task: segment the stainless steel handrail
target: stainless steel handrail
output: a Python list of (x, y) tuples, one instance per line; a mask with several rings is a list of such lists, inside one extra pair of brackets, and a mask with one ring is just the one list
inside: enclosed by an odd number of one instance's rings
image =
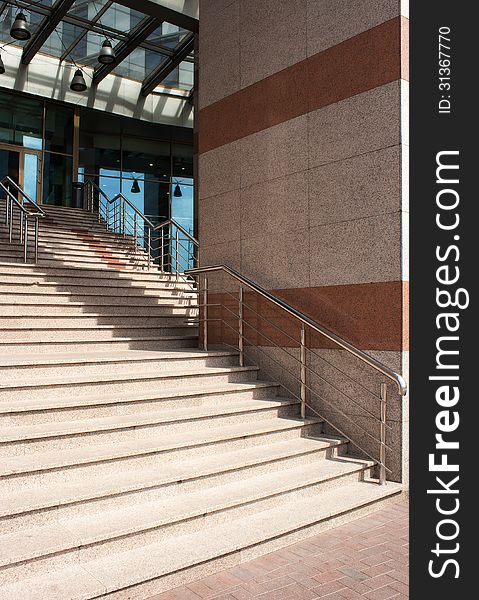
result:
[(226, 265), (214, 265), (189, 269), (184, 273), (187, 275), (198, 275), (218, 271), (224, 271), (243, 284), (247, 286), (314, 330), (323, 335), (343, 348), (396, 383), (400, 393), (403, 397), (407, 392), (407, 385), (403, 377), (372, 357), (302, 313), (276, 296), (272, 294), (256, 283)]
[[(155, 227), (153, 223), (123, 194), (121, 192), (112, 198), (110, 198), (93, 180), (89, 180), (85, 182), (85, 186), (91, 185), (95, 190), (103, 196), (103, 198), (111, 204), (114, 204), (117, 200), (121, 199), (142, 219), (153, 229)], [(89, 210), (93, 210), (93, 206), (91, 206)]]
[[(9, 176), (5, 176), (0, 182), (0, 187), (6, 194), (6, 201), (5, 222), (9, 229), (9, 241), (13, 242), (13, 220), (14, 222), (13, 210), (14, 206), (20, 211), (19, 226), (19, 243), (23, 244), (24, 262), (28, 261), (29, 222), (29, 217), (34, 219), (34, 254), (35, 264), (38, 260), (39, 224), (39, 219), (44, 217), (45, 213), (31, 197)], [(17, 197), (10, 190), (11, 185), (18, 194), (20, 194), (23, 200), (19, 201)]]
[[(199, 244), (197, 239), (172, 218), (156, 225), (121, 192), (111, 199), (91, 178), (84, 183), (87, 194), (87, 209), (94, 213), (98, 206), (98, 218), (105, 223), (108, 228), (124, 236), (134, 239), (135, 247), (147, 252), (148, 269), (158, 261), (161, 271), (175, 272), (179, 277), (181, 267), (185, 261), (187, 265), (196, 263)], [(194, 250), (192, 251), (181, 243), (183, 235), (186, 239), (186, 244), (193, 244)], [(96, 202), (93, 194), (94, 190), (99, 195)]]
[[(244, 300), (244, 289), (249, 288), (298, 321), (301, 325), (301, 338), (295, 342), (300, 346), (300, 358), (296, 359), (300, 366), (300, 373), (297, 377), (286, 368), (286, 372), (301, 386), (299, 395), (290, 389), (291, 393), (300, 400), (302, 417), (306, 418), (306, 408), (310, 409), (340, 433), (345, 435), (337, 425), (319, 413), (308, 401), (308, 393), (318, 396), (318, 392), (313, 390), (307, 379), (307, 373), (315, 375), (327, 383), (327, 380), (308, 365), (306, 354), (308, 350), (319, 356), (307, 347), (306, 327), (320, 334), (396, 384), (402, 397), (407, 394), (407, 386), (403, 377), (385, 365), (296, 309), (255, 282), (226, 265), (214, 265), (187, 269), (185, 275), (195, 277), (203, 276), (204, 280), (201, 292), (202, 301), (199, 306), (204, 310), (200, 320), (203, 324), (203, 348), (208, 351), (208, 323), (212, 321), (220, 321), (232, 330), (236, 329), (223, 318), (208, 319), (208, 307), (219, 306), (226, 309), (230, 314), (230, 319), (236, 317), (240, 366), (244, 366), (245, 344), (261, 346), (250, 341), (244, 331), (245, 326), (251, 328), (263, 338), (282, 350), (287, 351), (259, 330), (258, 324), (254, 326), (245, 321), (245, 311), (248, 307)], [(387, 443), (387, 430), (391, 429), (387, 423), (388, 386), (383, 380), (380, 384), (379, 396), (368, 390), (367, 391), (380, 401), (380, 416), (378, 420), (380, 427), (379, 440), (379, 458), (373, 456), (362, 447), (362, 441), (352, 440), (354, 445), (377, 463), (379, 470), (379, 484), (386, 484), (387, 474), (392, 472), (386, 465), (386, 451), (390, 449)], [(239, 282), (238, 314), (222, 303), (212, 305), (208, 303), (208, 273), (223, 272)], [(357, 404), (355, 400), (337, 388), (334, 384), (329, 384), (335, 389)], [(339, 409), (335, 410), (354, 423), (354, 419)], [(360, 425), (356, 424), (371, 439), (376, 439)], [(270, 359), (284, 369), (281, 363), (268, 355)], [(323, 397), (324, 403), (334, 406), (332, 402)], [(289, 358), (295, 358), (291, 353), (287, 352)], [(226, 292), (229, 296), (234, 297), (230, 292)], [(260, 318), (268, 319), (257, 313)], [(344, 373), (351, 380), (351, 375)], [(362, 383), (356, 382), (364, 389)], [(274, 324), (275, 329), (281, 330)], [(290, 335), (283, 331), (290, 339)], [(370, 411), (365, 411), (371, 415)]]
[(178, 223), (173, 219), (169, 219), (154, 227), (154, 231), (158, 230), (165, 227), (165, 226), (172, 225), (182, 233), (197, 247), (199, 247), (199, 241), (188, 232)]

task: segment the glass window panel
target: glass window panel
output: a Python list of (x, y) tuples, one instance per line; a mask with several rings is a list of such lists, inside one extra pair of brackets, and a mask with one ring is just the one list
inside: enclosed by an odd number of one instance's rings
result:
[(175, 49), (189, 32), (172, 24), (165, 22), (158, 28), (147, 38), (148, 42), (171, 49)]
[(24, 160), (24, 180), (23, 185), (25, 193), (33, 200), (36, 202), (38, 201), (38, 184), (39, 158), (38, 154), (31, 154), (25, 153)]
[(86, 32), (85, 29), (69, 23), (61, 22), (43, 45), (40, 52), (59, 58), (68, 50), (71, 45), (82, 33)]
[(193, 168), (194, 150), (193, 146), (184, 144), (172, 143), (172, 167), (173, 171), (172, 174), (173, 178), (193, 178)]
[(45, 127), (45, 150), (67, 154), (73, 154), (73, 118), (74, 114), (73, 109), (48, 103), (46, 108)]
[(170, 144), (167, 142), (163, 142), (138, 138), (124, 137), (123, 142), (123, 157), (122, 168), (124, 173), (124, 177), (136, 177), (136, 174), (143, 173), (146, 179), (162, 181), (160, 180), (170, 180)]
[(0, 140), (1, 142), (14, 144), (30, 148), (41, 148), (43, 129), (43, 102), (28, 98), (11, 94), (2, 90), (0, 97)]
[(62, 206), (72, 206), (72, 179), (73, 161), (71, 157), (67, 157), (55, 154), (45, 153), (44, 158), (43, 202), (45, 204), (50, 204)]
[(164, 81), (159, 84), (161, 85), (179, 89), (188, 90), (192, 88), (194, 83), (194, 64), (186, 61), (183, 61), (177, 68), (172, 71)]
[(143, 81), (147, 75), (163, 62), (166, 57), (160, 53), (141, 48), (136, 48), (129, 56), (116, 67), (113, 72), (118, 75), (139, 81)]
[(124, 6), (115, 3), (101, 18), (101, 24), (106, 27), (110, 27), (122, 32), (128, 32), (135, 27), (145, 18), (145, 14)]

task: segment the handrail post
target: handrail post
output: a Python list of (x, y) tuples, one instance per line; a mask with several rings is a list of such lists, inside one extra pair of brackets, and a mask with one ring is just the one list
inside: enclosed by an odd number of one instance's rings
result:
[(240, 367), (244, 367), (244, 333), (243, 328), (244, 306), (244, 290), (243, 286), (240, 286), (239, 291), (239, 323), (238, 321), (239, 329), (238, 331), (239, 335), (239, 363)]
[(13, 202), (11, 196), (9, 196), (10, 208), (9, 213), (10, 217), (9, 226), (9, 241), (11, 244), (13, 237), (13, 222), (14, 218), (13, 211)]
[(39, 220), (38, 215), (35, 219), (35, 264), (39, 263), (38, 262), (38, 253), (39, 247), (38, 249), (39, 243)]
[(134, 216), (134, 232), (135, 248), (137, 247), (138, 229), (138, 220), (137, 213), (135, 213)]
[(381, 400), (380, 413), (381, 420), (380, 427), (380, 472), (379, 481), (380, 485), (386, 485), (386, 437), (387, 415), (387, 383), (381, 383), (380, 390), (380, 396)]
[(152, 255), (151, 257), (152, 252), (151, 241), (151, 229), (148, 225), (148, 232), (147, 241), (148, 249), (147, 247), (148, 261), (148, 270), (152, 269), (151, 268), (151, 261)]
[(208, 351), (208, 281), (207, 277), (204, 277), (203, 298), (203, 345), (204, 351)]
[(23, 221), (24, 232), (23, 236), (24, 250), (24, 262), (27, 263), (28, 259), (28, 215), (25, 215)]
[(176, 246), (176, 250), (175, 255), (176, 253), (175, 259), (176, 277), (178, 280), (179, 272), (179, 233), (178, 229), (176, 229), (175, 240)]
[(300, 358), (301, 370), (300, 374), (301, 388), (300, 394), (301, 400), (301, 418), (305, 419), (306, 415), (306, 395), (307, 391), (306, 382), (306, 338), (305, 325), (303, 322), (301, 325)]
[(162, 226), (161, 231), (161, 253), (160, 251), (161, 257), (161, 273), (165, 272), (165, 261), (164, 263), (165, 255), (165, 248), (164, 246), (165, 242), (164, 237), (165, 239), (164, 233), (164, 229)]

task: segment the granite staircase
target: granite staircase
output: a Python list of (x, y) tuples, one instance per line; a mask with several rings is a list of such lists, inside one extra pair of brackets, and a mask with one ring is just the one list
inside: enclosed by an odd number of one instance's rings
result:
[(0, 229), (0, 600), (88, 600), (96, 598), (140, 599), (286, 545), (377, 508), (380, 503), (393, 500), (402, 490), (396, 483), (380, 486), (371, 478), (375, 464), (349, 455), (347, 439), (323, 434), (323, 423), (317, 418), (301, 419), (297, 401), (285, 395), (277, 383), (259, 379), (256, 366), (238, 367), (238, 356), (233, 350), (200, 351), (197, 344), (197, 291), (186, 279), (147, 269), (147, 255), (131, 241), (108, 232), (92, 215), (79, 210), (45, 207), (47, 215), (40, 227), (38, 264), (23, 264), (20, 250), (9, 242), (5, 227)]

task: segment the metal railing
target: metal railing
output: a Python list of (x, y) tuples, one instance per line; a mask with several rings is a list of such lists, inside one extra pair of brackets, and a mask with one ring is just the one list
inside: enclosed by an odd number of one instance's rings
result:
[[(30, 237), (29, 232), (29, 225), (33, 220), (34, 262), (38, 262), (39, 223), (39, 219), (45, 216), (44, 212), (30, 196), (12, 179), (8, 175), (0, 181), (0, 187), (5, 193), (5, 223), (8, 228), (10, 244), (15, 241), (15, 234), (18, 234), (18, 242), (23, 248), (24, 263), (28, 263), (28, 254)], [(15, 227), (16, 220), (18, 227)]]
[[(204, 350), (209, 350), (209, 326), (213, 321), (220, 322), (237, 340), (240, 366), (244, 366), (246, 348), (253, 347), (267, 354), (267, 359), (277, 364), (283, 373), (294, 382), (294, 386), (282, 384), (301, 404), (301, 415), (304, 419), (309, 409), (337, 431), (352, 441), (355, 446), (379, 466), (379, 483), (384, 485), (391, 470), (386, 465), (386, 450), (391, 450), (387, 443), (387, 432), (390, 427), (387, 422), (388, 394), (387, 380), (394, 383), (401, 397), (407, 394), (407, 386), (403, 377), (372, 357), (294, 308), (253, 281), (224, 264), (189, 269), (184, 274), (198, 278), (201, 299), (200, 303), (203, 343)], [(346, 373), (320, 353), (307, 344), (307, 334), (318, 335), (328, 343), (338, 347), (357, 359), (369, 369), (380, 376), (379, 395), (352, 374), (352, 368)], [(379, 428), (378, 440), (367, 428), (360, 425), (358, 415), (352, 417), (328, 400), (320, 390), (324, 388), (346, 397), (351, 404), (359, 406), (362, 415), (377, 421)], [(245, 302), (245, 289), (266, 300), (268, 309), (273, 306), (299, 326), (299, 331), (292, 334), (256, 307), (254, 301)], [(235, 281), (239, 287), (238, 294), (234, 294), (220, 286), (217, 290), (218, 303), (209, 303), (208, 274), (222, 272)], [(331, 370), (362, 391), (370, 401), (370, 395), (379, 402), (379, 410), (375, 413), (367, 408), (345, 391), (334, 377), (327, 377), (326, 370)], [(325, 417), (325, 412), (339, 414), (342, 418), (350, 421), (359, 432), (357, 437), (342, 431), (333, 420)], [(267, 344), (288, 354), (287, 364), (276, 359), (264, 349)], [(333, 410), (323, 410), (321, 414), (310, 404), (313, 397), (319, 398), (323, 406), (333, 406)], [(374, 441), (377, 453), (364, 449), (363, 438)], [(328, 366), (319, 372), (313, 366), (313, 360)], [(287, 350), (288, 345), (299, 349), (299, 358)], [(292, 359), (299, 369), (295, 372), (287, 367)], [(220, 316), (210, 317), (209, 312), (213, 307)], [(274, 336), (279, 336), (283, 343), (275, 343)], [(315, 387), (312, 382), (314, 378), (322, 384)], [(264, 332), (263, 323), (267, 326), (268, 334)]]
[(173, 273), (179, 276), (188, 268), (196, 266), (199, 244), (197, 240), (172, 218), (155, 225), (154, 219), (144, 214), (127, 198), (121, 193), (111, 198), (92, 180), (88, 180), (85, 184), (85, 190), (86, 208), (91, 212), (97, 212), (99, 221), (105, 224), (108, 230), (118, 234), (132, 241), (135, 252), (138, 252), (139, 266), (150, 268), (158, 267), (160, 271)]

